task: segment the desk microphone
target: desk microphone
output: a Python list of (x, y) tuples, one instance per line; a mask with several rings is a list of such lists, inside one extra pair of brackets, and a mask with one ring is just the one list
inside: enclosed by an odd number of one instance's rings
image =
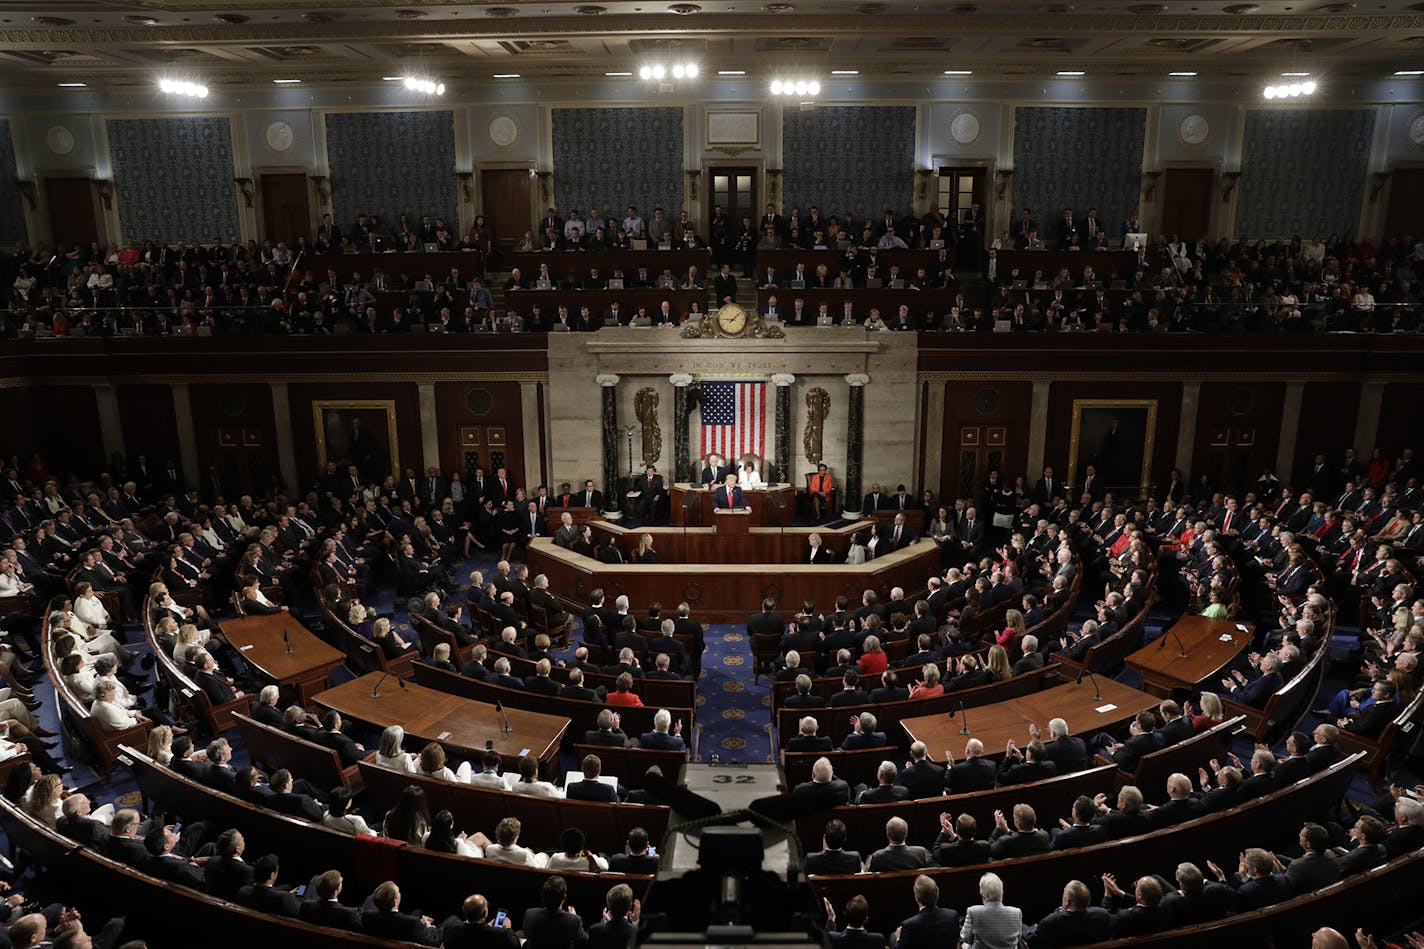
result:
[(1169, 626), (1159, 638), (1159, 651), (1164, 646), (1168, 635), (1172, 636), (1179, 646), (1179, 658), (1184, 659), (1188, 657), (1184, 644), (1177, 633)]
[[(371, 694), (372, 698), (379, 698), (379, 687), (392, 672), (387, 671), (382, 673), (381, 677), (376, 681)], [(406, 682), (397, 676), (398, 685), (402, 691), (406, 688)]]
[(966, 709), (963, 701), (961, 700), (958, 707), (958, 711), (960, 715), (962, 723), (960, 734), (964, 736), (971, 734), (967, 724), (967, 718)]
[(502, 701), (496, 699), (495, 708), (501, 716), (503, 723), (502, 733), (509, 734), (512, 730), (507, 715), (503, 706)]
[(289, 634), (287, 629), (284, 625), (283, 632), (283, 640), (286, 646), (285, 650), (285, 654), (290, 655), (294, 653), (295, 651), (290, 641)]
[(1080, 684), (1084, 675), (1088, 676), (1094, 687), (1094, 700), (1098, 702), (1102, 700), (1098, 683), (1094, 675), (1085, 663), (1081, 668), (1074, 685)]

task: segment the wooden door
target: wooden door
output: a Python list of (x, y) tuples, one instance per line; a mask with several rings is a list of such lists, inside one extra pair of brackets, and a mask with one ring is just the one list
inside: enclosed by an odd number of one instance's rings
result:
[(1213, 426), (1206, 434), (1207, 443), (1204, 460), (1198, 464), (1199, 473), (1205, 473), (1219, 490), (1242, 492), (1252, 487), (1263, 469), (1272, 464), (1258, 448), (1256, 439), (1257, 429), (1253, 424)]
[(1209, 231), (1215, 172), (1211, 169), (1169, 169), (1164, 174), (1162, 223), (1160, 231), (1167, 235), (1176, 235), (1189, 244), (1202, 237), (1210, 237)]
[(66, 245), (79, 244), (86, 247), (90, 244), (99, 240), (99, 230), (95, 206), (95, 198), (92, 182), (85, 177), (54, 177), (45, 179), (45, 196), (51, 237), (56, 245)]
[(937, 207), (944, 219), (946, 232), (957, 236), (955, 264), (977, 268), (984, 245), (985, 210), (987, 206), (988, 169), (981, 167), (942, 167), (938, 169), (938, 196)]
[[(953, 461), (947, 457), (942, 461), (943, 472), (951, 477), (941, 479), (940, 497), (951, 501), (955, 498), (978, 500), (978, 492), (992, 470), (999, 470), (1001, 481), (1007, 474), (1006, 460), (1008, 426), (999, 424), (983, 425), (958, 425), (958, 454)], [(867, 484), (862, 486), (863, 491), (870, 490)]]
[(481, 171), (482, 211), (496, 246), (511, 249), (531, 227), (531, 189), (534, 179), (528, 169), (487, 169)]
[(758, 197), (758, 170), (754, 165), (733, 167), (715, 167), (711, 169), (711, 202), (707, 211), (703, 234), (710, 235), (710, 224), (715, 206), (722, 206), (726, 219), (739, 225), (743, 216), (749, 216), (754, 223), (760, 218), (762, 211)]
[(299, 236), (312, 237), (312, 225), (309, 198), (309, 182), (305, 173), (271, 173), (260, 175), (261, 194), (262, 234), (263, 239), (294, 245)]
[(1384, 237), (1417, 233), (1419, 221), (1424, 218), (1424, 168), (1397, 168), (1392, 171), (1390, 179), (1390, 194), (1383, 233)]

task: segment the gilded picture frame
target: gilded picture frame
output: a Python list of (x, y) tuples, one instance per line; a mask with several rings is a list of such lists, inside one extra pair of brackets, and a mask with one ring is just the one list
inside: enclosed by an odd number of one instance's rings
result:
[(1136, 499), (1150, 496), (1158, 403), (1156, 399), (1077, 399), (1073, 401), (1068, 474), (1075, 493), (1081, 491), (1087, 466), (1093, 464), (1106, 489), (1121, 496), (1124, 491), (1136, 491)]
[(363, 478), (380, 482), (389, 474), (399, 472), (400, 460), (395, 402), (391, 400), (325, 400), (312, 402), (314, 440), (319, 470), (324, 470), (328, 461), (335, 461), (340, 469), (355, 463)]

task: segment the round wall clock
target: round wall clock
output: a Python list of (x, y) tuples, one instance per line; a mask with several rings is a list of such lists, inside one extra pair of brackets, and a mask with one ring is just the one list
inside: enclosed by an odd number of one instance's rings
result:
[(1184, 117), (1179, 126), (1179, 134), (1182, 141), (1189, 145), (1199, 145), (1206, 141), (1210, 133), (1209, 123), (1205, 117), (1196, 113)]
[(268, 147), (275, 152), (285, 152), (293, 146), (295, 139), (294, 129), (288, 123), (281, 121), (275, 121), (268, 125), (265, 131), (265, 140)]
[(518, 126), (515, 120), (509, 116), (501, 115), (491, 120), (488, 129), (488, 134), (492, 143), (499, 147), (507, 147), (517, 142), (519, 131)]
[(46, 134), (46, 145), (53, 154), (61, 156), (70, 154), (75, 146), (75, 139), (73, 133), (66, 127), (57, 125), (49, 128)]

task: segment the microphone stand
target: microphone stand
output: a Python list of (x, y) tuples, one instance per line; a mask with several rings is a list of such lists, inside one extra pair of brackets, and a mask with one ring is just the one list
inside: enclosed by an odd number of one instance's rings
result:
[(290, 641), (289, 634), (287, 629), (284, 625), (283, 632), (283, 640), (286, 646), (285, 651), (285, 655), (292, 655), (295, 651)]
[(970, 733), (967, 723), (967, 718), (966, 709), (963, 701), (961, 699), (958, 710), (962, 721), (962, 726), (960, 732), (961, 736), (968, 736)]
[(1084, 675), (1088, 676), (1094, 687), (1094, 700), (1098, 702), (1102, 700), (1098, 683), (1095, 676), (1085, 663), (1081, 669), (1074, 685), (1080, 684)]
[(1177, 643), (1179, 647), (1179, 658), (1184, 659), (1188, 657), (1184, 644), (1175, 630), (1169, 627), (1159, 638), (1159, 651), (1163, 648), (1165, 644), (1167, 636), (1170, 635)]
[(503, 724), (502, 730), (504, 734), (509, 734), (512, 729), (503, 705), (501, 701), (497, 700), (494, 706), (501, 716)]
[(371, 697), (374, 698), (379, 698), (379, 687), (391, 673), (384, 671), (380, 677), (373, 686)]

